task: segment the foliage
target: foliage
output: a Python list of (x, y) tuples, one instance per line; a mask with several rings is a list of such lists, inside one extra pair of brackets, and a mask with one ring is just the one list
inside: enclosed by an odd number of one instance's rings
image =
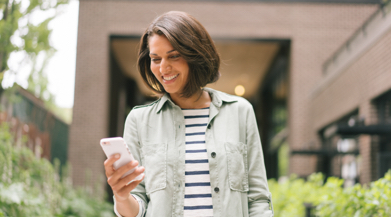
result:
[(391, 170), (384, 177), (372, 183), (366, 187), (359, 184), (346, 188), (342, 187), (344, 180), (334, 177), (329, 177), (325, 183), (323, 182), (324, 178), (321, 173), (312, 174), (307, 181), (293, 176), (286, 180), (279, 183), (272, 179), (268, 183), (273, 196), (273, 202), (275, 217), (305, 216), (305, 210), (304, 203), (311, 203), (316, 206), (315, 210), (316, 216), (323, 217), (338, 217), (342, 216), (363, 217), (376, 217), (391, 216)]
[[(348, 216), (361, 217), (359, 216), (368, 217), (376, 217), (391, 216), (391, 171), (388, 171), (383, 178), (371, 183), (367, 188), (359, 184), (349, 188), (341, 188), (343, 180), (334, 181), (334, 183), (326, 183), (325, 187), (328, 189), (328, 194), (323, 195), (322, 201), (317, 208), (317, 213), (321, 216), (328, 216), (332, 217), (337, 216)], [(339, 189), (334, 193), (335, 189)]]
[(317, 174), (313, 174), (309, 177), (307, 182), (302, 179), (300, 179), (293, 175), (288, 179), (279, 183), (273, 179), (270, 179), (268, 184), (273, 197), (273, 204), (275, 215), (276, 217), (297, 216), (304, 216), (305, 210), (303, 203), (316, 203), (319, 199), (322, 194), (323, 175), (319, 173)]
[[(69, 0), (32, 0), (28, 1), (8, 0), (0, 0), (0, 83), (2, 83), (5, 73), (16, 75), (18, 70), (9, 68), (8, 61), (12, 53), (22, 52), (25, 57), (22, 62), (30, 61), (33, 64), (31, 69), (30, 76), (28, 80), (29, 85), (28, 90), (38, 97), (46, 101), (53, 101), (52, 96), (47, 89), (47, 81), (46, 74), (43, 72), (48, 60), (56, 50), (50, 44), (49, 40), (51, 32), (48, 26), (50, 21), (58, 14), (57, 8), (61, 5), (67, 4)], [(32, 19), (37, 12), (46, 14), (46, 18), (42, 21), (37, 21)], [(37, 57), (43, 57), (43, 64), (37, 64)], [(0, 84), (0, 94), (4, 88)]]
[(14, 136), (11, 134), (7, 123), (2, 123), (0, 127), (0, 195), (0, 216), (54, 216), (58, 217), (69, 216), (92, 216), (113, 216), (113, 206), (104, 200), (104, 193), (98, 188), (92, 193), (91, 187), (87, 187), (75, 189), (72, 185), (70, 177), (70, 166), (63, 168), (61, 176), (59, 174), (59, 161), (55, 159), (54, 166), (47, 159), (37, 158), (32, 151), (20, 143), (18, 147), (14, 145)]
[[(54, 103), (54, 98), (53, 94), (49, 92), (47, 75), (45, 71), (50, 59), (56, 51), (50, 44), (50, 36), (52, 31), (49, 27), (50, 22), (62, 11), (60, 6), (68, 4), (69, 0), (0, 0), (0, 96), (4, 94), (11, 102), (15, 99), (15, 93), (19, 86), (12, 83), (17, 74), (21, 72), (20, 68), (9, 67), (8, 61), (13, 54), (24, 57), (19, 64), (19, 67), (30, 67), (29, 75), (27, 81), (28, 85), (27, 90), (44, 101), (46, 108), (68, 123), (72, 121), (68, 111), (64, 113), (61, 108), (57, 107)], [(7, 84), (5, 92), (2, 85)], [(2, 81), (8, 77), (8, 83)], [(5, 109), (1, 106), (0, 110)]]
[[(50, 16), (37, 24), (33, 24), (30, 19), (32, 14), (37, 11), (48, 11), (57, 8), (59, 5), (66, 4), (69, 0), (32, 0), (28, 1), (6, 0), (0, 0), (0, 44), (3, 46), (0, 46), (0, 72), (2, 73), (8, 69), (7, 60), (12, 52), (23, 50), (29, 55), (37, 56), (39, 52), (53, 49), (49, 42), (49, 36), (51, 32), (48, 28), (48, 24), (55, 16)], [(12, 42), (12, 38), (20, 35), (21, 43)], [(23, 7), (23, 3), (29, 4)], [(19, 22), (24, 19), (27, 22)]]
[(285, 176), (288, 174), (289, 158), (290, 151), (289, 150), (289, 146), (287, 142), (284, 142), (280, 147), (278, 150), (278, 172), (279, 176)]

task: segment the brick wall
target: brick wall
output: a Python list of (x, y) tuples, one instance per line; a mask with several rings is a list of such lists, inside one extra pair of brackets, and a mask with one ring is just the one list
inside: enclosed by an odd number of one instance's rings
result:
[[(372, 104), (372, 100), (383, 93), (391, 89), (391, 56), (391, 30), (379, 40), (368, 50), (345, 70), (340, 73), (339, 77), (320, 93), (314, 100), (312, 110), (314, 128), (318, 130), (354, 110), (358, 108), (360, 118), (365, 118), (365, 125), (376, 124), (377, 119), (374, 115), (374, 109)], [(363, 135), (359, 137), (361, 159), (361, 167), (360, 182), (367, 183), (376, 179), (376, 165), (377, 161), (376, 156), (377, 151), (376, 142), (372, 141), (376, 138), (367, 135)]]
[(107, 125), (108, 121), (109, 69), (109, 34), (107, 25), (108, 15), (104, 2), (85, 2), (81, 1), (79, 8), (79, 19), (76, 68), (75, 85), (75, 95), (73, 111), (73, 121), (70, 131), (70, 139), (68, 153), (68, 158), (72, 165), (73, 179), (75, 184), (79, 185), (83, 184), (87, 171), (92, 171), (92, 180), (100, 180), (104, 176), (103, 162), (105, 158), (99, 144), (100, 139), (107, 136), (108, 129)]

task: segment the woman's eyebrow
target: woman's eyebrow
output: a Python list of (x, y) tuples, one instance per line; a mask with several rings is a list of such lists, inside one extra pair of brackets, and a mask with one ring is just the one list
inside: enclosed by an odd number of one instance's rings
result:
[[(173, 50), (166, 52), (168, 54), (177, 50), (174, 49)], [(150, 53), (150, 55), (154, 55), (156, 56), (158, 55), (154, 53)]]

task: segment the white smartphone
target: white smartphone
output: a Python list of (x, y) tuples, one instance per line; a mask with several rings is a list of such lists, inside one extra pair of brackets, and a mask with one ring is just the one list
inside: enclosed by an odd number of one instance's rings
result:
[[(110, 138), (104, 138), (100, 140), (100, 144), (107, 157), (108, 158), (115, 154), (119, 154), (121, 155), (119, 160), (117, 160), (113, 165), (115, 170), (116, 169), (117, 169), (134, 160), (134, 159), (125, 142), (123, 138), (121, 137), (114, 137)], [(120, 178), (122, 178), (132, 173), (135, 169), (132, 169), (127, 172)], [(141, 180), (142, 176), (142, 174), (138, 176), (133, 180), (131, 182), (135, 180)]]

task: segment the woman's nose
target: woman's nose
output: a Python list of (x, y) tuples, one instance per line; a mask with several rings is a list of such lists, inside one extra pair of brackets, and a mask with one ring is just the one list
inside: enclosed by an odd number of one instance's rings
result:
[(160, 72), (164, 74), (171, 71), (171, 67), (170, 63), (166, 60), (162, 59), (160, 65)]

